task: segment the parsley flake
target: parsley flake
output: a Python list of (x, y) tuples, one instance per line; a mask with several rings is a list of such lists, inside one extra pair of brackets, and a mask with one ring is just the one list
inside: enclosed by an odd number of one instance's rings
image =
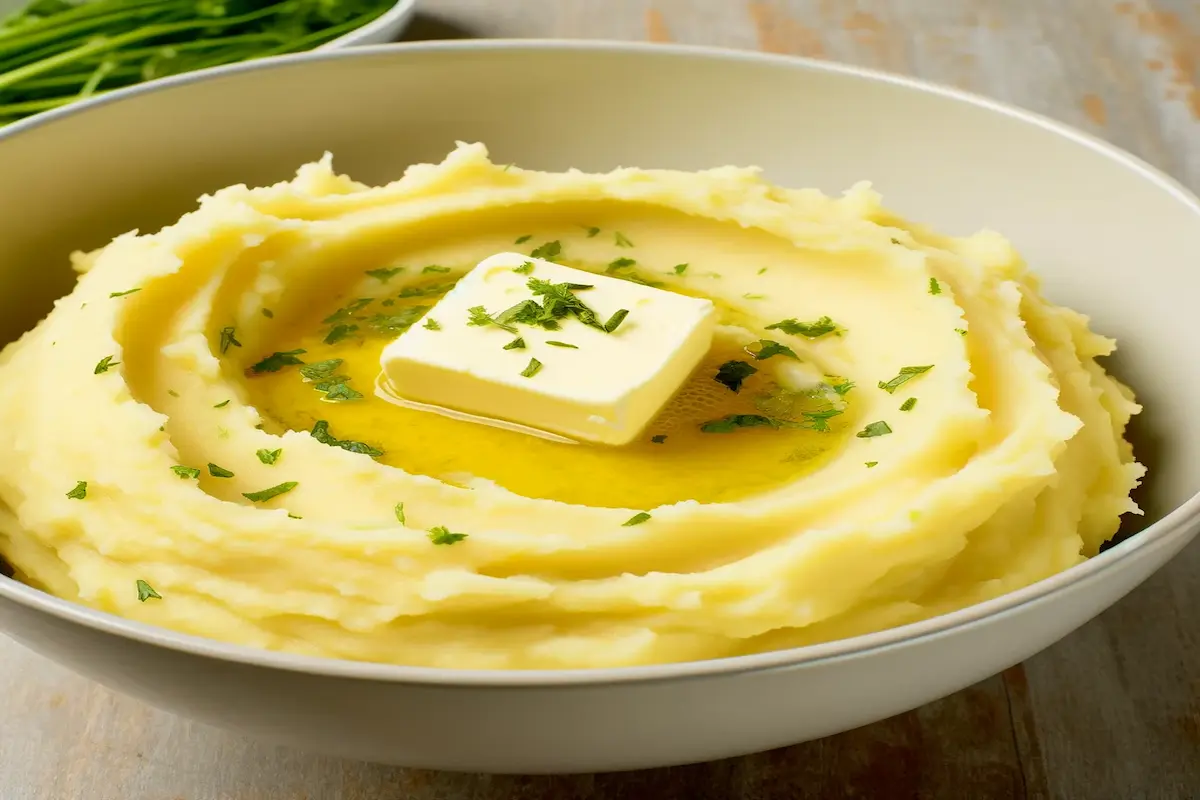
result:
[(397, 267), (372, 269), (365, 271), (365, 274), (376, 279), (385, 284), (393, 277), (403, 271), (405, 267), (399, 266)]
[(604, 324), (603, 329), (608, 333), (614, 333), (620, 326), (629, 314), (629, 309), (618, 309)]
[(265, 465), (274, 465), (278, 460), (282, 453), (282, 448), (273, 450), (265, 449), (257, 449), (256, 454), (257, 458)]
[(872, 438), (892, 433), (890, 426), (884, 421), (876, 421), (866, 425), (864, 429), (855, 435), (859, 438)]
[(109, 294), (109, 298), (116, 298), (126, 296), (141, 291), (141, 287), (137, 287), (139, 288), (135, 288), (123, 291), (113, 292)]
[(742, 298), (749, 300), (761, 300), (766, 299), (766, 295), (751, 293), (745, 293)]
[(519, 274), (530, 274), (534, 269), (534, 264), (530, 261), (526, 261), (517, 267), (513, 268), (513, 272)]
[(594, 238), (602, 229), (598, 227), (586, 227), (586, 232), (587, 238)]
[(763, 427), (779, 427), (778, 423), (770, 418), (762, 415), (750, 414), (731, 414), (719, 419), (706, 422), (699, 427), (702, 433), (730, 433), (740, 428)]
[(937, 295), (941, 294), (941, 288), (938, 280), (934, 277), (929, 277), (929, 284), (928, 293), (931, 295)]
[(87, 498), (87, 489), (88, 485), (87, 481), (77, 481), (76, 486), (65, 494), (68, 498), (81, 500)]
[(135, 582), (137, 593), (137, 597), (139, 601), (144, 603), (149, 599), (162, 599), (161, 595), (149, 584), (145, 580), (139, 579)]
[(614, 260), (610, 262), (605, 270), (607, 274), (612, 274), (630, 269), (637, 264), (635, 259), (623, 257)]
[(250, 367), (250, 371), (255, 374), (260, 374), (266, 372), (277, 372), (285, 366), (304, 365), (303, 361), (296, 356), (307, 352), (303, 349), (296, 349), (291, 351), (275, 352)]
[(534, 249), (530, 255), (533, 258), (547, 260), (552, 260), (560, 255), (562, 250), (561, 243), (557, 240), (544, 244)]
[(261, 309), (261, 313), (265, 318), (272, 319), (274, 318), (274, 314), (272, 310), (265, 307)]
[(830, 380), (830, 376), (826, 376), (827, 381), (829, 381), (829, 386), (834, 392), (840, 396), (845, 396), (855, 385), (853, 382), (838, 378)]
[(878, 463), (877, 461), (869, 461), (864, 463), (867, 468), (872, 468), (876, 466)]
[(824, 335), (841, 330), (828, 316), (823, 316), (812, 322), (801, 322), (794, 318), (788, 319), (766, 326), (767, 331), (778, 329), (790, 335), (802, 335), (808, 338), (818, 338)]
[(305, 380), (314, 381), (326, 379), (332, 376), (344, 361), (339, 358), (334, 358), (302, 365), (299, 371)]
[(902, 403), (899, 409), (901, 411), (909, 411), (916, 406), (917, 402), (917, 397), (910, 397)]
[(544, 343), (551, 346), (563, 348), (574, 349), (579, 349), (578, 346), (568, 343), (560, 341), (554, 340), (548, 340)]
[(915, 377), (928, 371), (933, 368), (933, 364), (923, 366), (906, 366), (901, 368), (898, 375), (886, 382), (880, 381), (878, 387), (889, 393), (894, 393), (896, 389)]
[(660, 435), (651, 436), (651, 442), (657, 444), (663, 444), (668, 439), (667, 435)]
[(967, 333), (967, 329), (957, 328), (956, 327), (955, 332), (964, 337)]
[(765, 273), (768, 269), (767, 267), (763, 267), (758, 270), (757, 275), (761, 275)]
[(172, 465), (171, 470), (181, 479), (197, 479), (201, 473), (200, 469), (181, 465)]
[(432, 331), (436, 331), (441, 330), (441, 325), (433, 318), (431, 317), (426, 319), (422, 327), (428, 330)]
[(117, 362), (113, 361), (115, 356), (109, 355), (101, 359), (94, 368), (94, 374), (102, 374), (108, 371), (112, 367), (119, 365), (122, 362)]
[(524, 377), (530, 378), (536, 375), (542, 368), (542, 363), (535, 358), (531, 358), (527, 366), (520, 374)]
[(757, 368), (746, 362), (737, 360), (732, 360), (720, 365), (714, 379), (735, 393), (739, 392), (744, 381), (751, 376), (758, 372)]
[(401, 525), (406, 524), (406, 519), (404, 509), (404, 502), (398, 502), (394, 508), (394, 513), (397, 520)]
[(435, 273), (449, 273), (451, 268), (438, 265), (427, 265), (422, 270), (422, 274)]
[(349, 378), (344, 376), (336, 376), (313, 385), (317, 390), (327, 392), (322, 399), (333, 402), (350, 401), (362, 399), (363, 394), (348, 385)]
[(624, 527), (632, 527), (643, 523), (651, 519), (651, 514), (644, 512), (639, 512), (621, 524)]
[(682, 263), (674, 266), (673, 271), (675, 275), (683, 275), (686, 271), (689, 265), (688, 263)]
[(358, 324), (348, 324), (342, 323), (333, 326), (322, 342), (326, 344), (332, 345), (349, 337), (359, 330)]
[(295, 481), (287, 481), (261, 491), (242, 493), (244, 497), (253, 502), (266, 502), (276, 497), (287, 493), (293, 490), (299, 483)]
[(634, 246), (633, 242), (626, 237), (619, 231), (614, 234), (615, 245), (619, 247), (629, 248)]
[(484, 306), (481, 305), (468, 308), (468, 326), (483, 326), (494, 325), (503, 329), (511, 333), (517, 333), (516, 327), (504, 321), (500, 321), (497, 316), (489, 314)]
[(338, 309), (332, 314), (322, 320), (322, 324), (333, 324), (348, 319), (359, 319), (354, 315), (372, 302), (372, 298), (359, 298), (345, 306)]
[(532, 234), (524, 234), (526, 235), (519, 236), (514, 242), (515, 245), (519, 245), (524, 243), (528, 241), (532, 238)]
[(213, 408), (216, 409), (222, 408), (228, 405), (231, 401), (230, 398), (223, 401), (214, 405)]
[(374, 457), (383, 455), (383, 451), (361, 442), (349, 440), (340, 440), (333, 436), (329, 430), (329, 423), (324, 420), (317, 420), (309, 434), (322, 443), (327, 445), (341, 448), (351, 452), (368, 455)]
[(454, 533), (444, 526), (435, 526), (429, 530), (427, 536), (434, 545), (450, 545), (466, 539), (469, 535), (462, 533)]
[(526, 345), (522, 337), (518, 337), (502, 347), (506, 350), (525, 349)]
[(233, 478), (235, 473), (211, 462), (207, 464), (209, 474), (213, 477), (222, 478)]
[(794, 359), (799, 360), (799, 358), (793, 350), (785, 345), (772, 340), (761, 339), (756, 343), (749, 345), (743, 349), (757, 360), (764, 360), (777, 355), (781, 355)]
[(223, 354), (227, 352), (230, 346), (242, 347), (241, 343), (236, 339), (234, 326), (228, 326), (221, 329), (219, 333), (220, 338), (219, 343), (220, 352)]

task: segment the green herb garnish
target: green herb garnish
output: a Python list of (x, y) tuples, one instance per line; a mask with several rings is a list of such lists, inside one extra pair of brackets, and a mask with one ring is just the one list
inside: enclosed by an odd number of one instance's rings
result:
[(682, 263), (674, 266), (673, 271), (675, 275), (683, 275), (687, 269), (689, 265), (688, 263)]
[(909, 411), (916, 406), (917, 402), (917, 397), (910, 397), (902, 403), (899, 409), (901, 411)]
[(339, 440), (330, 433), (328, 421), (323, 420), (317, 420), (309, 434), (321, 443), (343, 449), (351, 452), (368, 455), (374, 457), (384, 455), (383, 451), (364, 443), (350, 440)]
[(964, 337), (967, 333), (967, 329), (957, 328), (956, 327), (955, 332)]
[(720, 365), (714, 379), (735, 393), (739, 392), (744, 381), (751, 376), (758, 372), (757, 368), (746, 362), (738, 360), (732, 360)]
[(667, 435), (660, 435), (651, 436), (651, 442), (657, 444), (663, 444), (668, 439)]
[(265, 465), (274, 465), (278, 460), (282, 453), (282, 448), (273, 450), (265, 449), (257, 449), (256, 454), (257, 458)]
[(528, 241), (532, 238), (532, 234), (528, 234), (517, 237), (514, 242), (515, 245), (519, 245), (524, 243)]
[(763, 427), (779, 427), (778, 422), (766, 416), (753, 414), (731, 414), (719, 419), (706, 422), (699, 427), (702, 433), (730, 433), (740, 428)]
[(513, 268), (513, 272), (519, 274), (531, 274), (535, 266), (532, 261), (527, 261), (517, 267)]
[(431, 317), (426, 319), (422, 327), (428, 330), (432, 331), (436, 331), (441, 330), (441, 324)]
[(242, 493), (244, 497), (253, 502), (266, 502), (276, 497), (291, 491), (299, 484), (295, 481), (287, 481), (261, 491)]
[(343, 359), (338, 358), (334, 358), (302, 365), (299, 371), (304, 378), (310, 381), (314, 381), (326, 379), (334, 375), (343, 362)]
[(285, 366), (304, 365), (303, 361), (296, 356), (307, 352), (303, 349), (296, 349), (290, 351), (276, 352), (250, 367), (250, 371), (255, 374), (260, 374), (266, 372), (277, 372)]
[(435, 526), (429, 530), (427, 535), (430, 541), (435, 545), (450, 545), (466, 539), (469, 535), (462, 533), (454, 533), (444, 526)]
[(525, 349), (526, 345), (522, 337), (518, 337), (502, 347), (506, 350)]
[(325, 344), (331, 345), (350, 337), (359, 330), (358, 324), (342, 324), (334, 325), (323, 340)]
[[(137, 287), (139, 288), (135, 288), (123, 291), (113, 292), (109, 294), (109, 298), (116, 298), (126, 296), (141, 291), (141, 287)], [(1, 109), (0, 113), (2, 113)]]
[(405, 331), (418, 321), (429, 310), (431, 306), (418, 305), (400, 309), (396, 314), (378, 314), (371, 317), (365, 322), (373, 333), (385, 335), (394, 335)]
[(397, 520), (401, 525), (406, 524), (406, 519), (404, 509), (404, 502), (398, 502), (394, 508), (394, 513)]
[(230, 398), (223, 401), (214, 405), (213, 408), (216, 409), (222, 408), (228, 405), (231, 401)]
[(542, 368), (542, 363), (535, 358), (531, 358), (527, 366), (520, 374), (524, 377), (530, 378), (536, 375)]
[(272, 310), (264, 307), (264, 308), (260, 309), (262, 316), (269, 319), (273, 319), (274, 315)]
[(87, 489), (88, 485), (87, 481), (77, 481), (76, 486), (65, 494), (69, 499), (85, 499), (87, 495)]
[(606, 274), (612, 274), (630, 269), (637, 264), (636, 260), (629, 258), (619, 258), (610, 262), (606, 269)]
[(855, 435), (859, 438), (872, 438), (892, 433), (890, 426), (884, 421), (878, 421), (867, 424), (864, 429)]
[(207, 464), (209, 474), (213, 477), (222, 478), (233, 478), (235, 473), (211, 462)]
[(644, 512), (639, 512), (622, 524), (623, 527), (632, 527), (643, 523), (651, 519), (651, 514)]
[(359, 319), (355, 315), (373, 301), (372, 298), (359, 298), (347, 305), (338, 309), (332, 314), (322, 320), (323, 324), (331, 324), (343, 321), (349, 319)]
[(820, 432), (827, 432), (831, 429), (828, 420), (843, 413), (844, 409), (830, 408), (821, 410), (801, 412), (802, 420), (799, 424), (799, 427)]
[(886, 382), (880, 381), (878, 387), (889, 393), (894, 393), (895, 390), (915, 377), (928, 371), (933, 368), (933, 364), (923, 366), (908, 366), (901, 368), (897, 376)]
[(766, 267), (762, 267), (764, 268), (760, 268), (757, 272), (757, 275), (761, 275), (765, 273), (769, 269)]
[(422, 270), (422, 274), (437, 273), (449, 273), (451, 268), (438, 265), (427, 265)]
[(840, 396), (845, 396), (855, 385), (853, 382), (838, 378), (831, 378), (831, 376), (826, 376), (826, 380), (829, 381), (828, 385), (834, 392)]
[(219, 343), (219, 347), (222, 354), (226, 353), (230, 346), (242, 347), (241, 343), (236, 339), (234, 326), (228, 326), (221, 329), (219, 333), (220, 338)]
[(788, 319), (766, 326), (767, 331), (778, 329), (790, 335), (802, 335), (808, 338), (816, 338), (840, 330), (838, 326), (827, 316), (823, 316), (812, 322), (801, 322), (794, 318)]
[(614, 333), (620, 326), (629, 314), (629, 309), (618, 309), (604, 324), (603, 329), (608, 333)]
[(560, 255), (562, 250), (561, 243), (557, 240), (544, 244), (534, 249), (530, 255), (533, 258), (545, 260), (552, 260)]
[(941, 288), (938, 280), (934, 277), (929, 277), (929, 286), (928, 293), (932, 295), (939, 295), (941, 292)]
[(390, 279), (404, 270), (404, 267), (400, 266), (401, 267), (381, 268), (364, 271), (366, 275), (377, 279), (382, 283), (387, 283)]
[[(401, 299), (406, 299), (418, 297), (426, 297), (440, 295), (447, 292), (456, 285), (456, 282), (432, 284), (425, 286), (407, 286), (402, 288), (397, 296)], [(385, 300), (383, 304), (388, 304)]]
[(751, 293), (745, 293), (742, 298), (749, 300), (761, 300), (766, 299), (766, 295)]
[(545, 344), (552, 346), (563, 348), (574, 349), (579, 349), (578, 346), (569, 343), (553, 340), (547, 340)]
[(179, 398), (180, 397), (179, 393), (172, 389), (168, 389), (167, 392), (168, 395), (175, 398)]
[(473, 326), (483, 326), (494, 325), (514, 334), (518, 332), (515, 326), (501, 321), (495, 316), (488, 313), (484, 306), (473, 306), (468, 309), (468, 325)]
[(201, 473), (201, 469), (180, 465), (172, 465), (171, 470), (181, 479), (197, 479)]
[(349, 378), (344, 376), (333, 376), (332, 378), (319, 382), (314, 385), (315, 390), (327, 392), (322, 399), (335, 402), (359, 400), (363, 398), (363, 394), (348, 385)]
[(799, 360), (799, 358), (793, 350), (785, 345), (772, 340), (761, 339), (755, 344), (748, 345), (744, 350), (757, 360), (764, 360), (772, 357), (778, 355), (789, 357), (793, 359)]
[(876, 466), (878, 463), (877, 461), (869, 461), (864, 463), (867, 468), (872, 468)]
[(135, 582), (137, 593), (137, 599), (141, 602), (145, 602), (149, 599), (162, 599), (161, 595), (149, 584), (145, 580), (139, 579)]
[(632, 247), (635, 245), (619, 231), (614, 233), (615, 246), (627, 248)]
[(594, 238), (602, 229), (598, 227), (587, 227), (586, 232), (587, 238)]
[(102, 374), (108, 371), (112, 367), (119, 365), (121, 362), (112, 361), (116, 356), (109, 355), (104, 357), (98, 362), (94, 368), (94, 374)]

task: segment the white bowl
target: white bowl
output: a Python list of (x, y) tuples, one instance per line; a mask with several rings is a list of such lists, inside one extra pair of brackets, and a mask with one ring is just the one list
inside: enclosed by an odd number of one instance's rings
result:
[(198, 195), (230, 183), (262, 184), (286, 178), (297, 165), (332, 150), (340, 168), (363, 181), (391, 180), (409, 163), (439, 159), (457, 139), (487, 141), (498, 161), (548, 169), (606, 169), (621, 165), (694, 169), (726, 164), (759, 164), (775, 182), (837, 191), (862, 178), (872, 178), (896, 210), (954, 233), (989, 225), (1010, 235), (1044, 279), (1049, 295), (1093, 315), (1096, 328), (1121, 340), (1123, 357), (1112, 365), (1146, 403), (1137, 444), (1151, 471), (1145, 530), (1082, 565), (999, 599), (914, 625), (818, 646), (707, 662), (566, 672), (469, 672), (325, 660), (232, 646), (119, 619), (0, 578), (0, 626), (27, 646), (118, 691), (190, 717), (275, 741), (343, 756), (432, 768), (519, 772), (589, 771), (677, 764), (772, 748), (863, 725), (944, 696), (1027, 658), (1097, 615), (1161, 566), (1196, 534), (1200, 512), (1200, 373), (1186, 361), (1200, 346), (1194, 299), (1200, 295), (1200, 203), (1173, 181), (1108, 144), (1034, 115), (952, 90), (835, 64), (717, 50), (610, 43), (485, 41), (433, 43), (304, 55), (173, 78), (24, 121), (0, 134), (0, 334), (11, 338), (32, 324), (71, 283), (65, 255), (133, 227), (152, 229), (190, 208)]

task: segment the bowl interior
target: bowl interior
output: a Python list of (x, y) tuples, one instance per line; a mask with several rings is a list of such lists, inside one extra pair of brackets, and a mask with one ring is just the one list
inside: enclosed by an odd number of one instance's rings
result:
[(1135, 433), (1139, 453), (1154, 475), (1140, 499), (1152, 522), (1196, 492), (1200, 477), (1200, 372), (1183, 367), (1175, 356), (1200, 349), (1200, 327), (1192, 324), (1193, 298), (1200, 295), (1200, 212), (1193, 199), (1140, 164), (1082, 135), (897, 79), (880, 79), (858, 71), (757, 55), (611, 44), (474, 42), (425, 44), (328, 54), (218, 72), (202, 79), (183, 78), (15, 127), (0, 142), (0, 338), (7, 342), (29, 328), (71, 284), (67, 253), (100, 245), (126, 229), (153, 230), (192, 208), (198, 195), (232, 183), (262, 184), (288, 178), (297, 166), (331, 150), (338, 168), (367, 183), (395, 179), (410, 162), (439, 160), (457, 140), (486, 142), (495, 159), (534, 168), (604, 170), (623, 165), (694, 169), (730, 164), (761, 166), (772, 181), (839, 192), (857, 180), (871, 179), (897, 211), (948, 232), (965, 233), (987, 226), (1008, 234), (1042, 278), (1049, 296), (1091, 315), (1098, 330), (1122, 342), (1113, 370), (1135, 387), (1147, 409)]

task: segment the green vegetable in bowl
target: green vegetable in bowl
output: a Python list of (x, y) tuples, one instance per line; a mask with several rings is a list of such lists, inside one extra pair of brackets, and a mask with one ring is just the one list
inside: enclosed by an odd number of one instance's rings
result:
[(148, 80), (215, 66), (314, 48), (373, 21), (390, 7), (391, 0), (124, 0), (93, 0), (73, 3), (66, 0), (37, 0), (0, 22), (0, 126), (78, 100)]

